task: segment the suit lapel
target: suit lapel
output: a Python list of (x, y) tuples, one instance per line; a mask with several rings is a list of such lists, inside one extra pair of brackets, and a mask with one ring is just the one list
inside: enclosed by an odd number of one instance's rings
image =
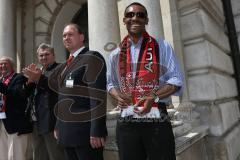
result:
[(65, 77), (70, 74), (73, 70), (74, 67), (76, 63), (78, 63), (80, 59), (80, 55), (84, 54), (89, 50), (88, 47), (86, 47), (76, 56), (78, 57), (75, 57), (71, 63), (70, 63), (68, 67), (66, 64), (67, 63), (64, 63), (66, 67), (64, 69), (61, 75), (63, 76), (61, 76), (63, 80), (67, 78)]

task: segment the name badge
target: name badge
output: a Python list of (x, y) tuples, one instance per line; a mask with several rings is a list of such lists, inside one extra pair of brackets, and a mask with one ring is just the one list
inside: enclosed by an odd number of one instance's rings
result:
[(4, 103), (1, 99), (0, 101), (0, 119), (5, 119), (6, 118), (6, 114), (7, 113), (3, 112), (3, 107)]
[(67, 79), (66, 82), (66, 87), (71, 88), (73, 88), (74, 82), (74, 80), (72, 79)]
[(71, 72), (69, 76), (69, 77), (66, 81), (66, 87), (71, 88), (73, 88), (74, 82), (74, 80), (73, 80), (71, 75), (73, 74)]

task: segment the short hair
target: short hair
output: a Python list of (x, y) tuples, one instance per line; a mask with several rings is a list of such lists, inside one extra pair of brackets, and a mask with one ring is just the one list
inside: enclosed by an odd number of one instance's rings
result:
[(146, 7), (140, 3), (136, 2), (134, 2), (130, 4), (125, 8), (124, 15), (125, 15), (128, 8), (133, 5), (137, 5), (143, 7), (141, 8), (145, 8), (144, 9), (147, 17), (148, 15), (148, 13)]
[(77, 30), (79, 34), (84, 34), (84, 33), (82, 29), (78, 24), (74, 23), (67, 23), (69, 24), (65, 24), (64, 28), (68, 26), (74, 26)]
[(13, 58), (6, 56), (2, 56), (0, 59), (0, 61), (5, 60), (7, 60), (10, 64), (13, 69), (15, 67), (15, 63), (13, 59)]
[(40, 49), (45, 50), (47, 50), (53, 54), (54, 54), (54, 48), (49, 44), (45, 43), (41, 43), (38, 48), (37, 50), (37, 54), (38, 54)]

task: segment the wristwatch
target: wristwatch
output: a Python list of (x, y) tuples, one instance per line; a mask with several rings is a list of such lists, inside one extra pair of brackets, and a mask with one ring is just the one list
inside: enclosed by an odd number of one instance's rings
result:
[(154, 99), (154, 102), (157, 103), (159, 102), (159, 97), (158, 96), (155, 92), (151, 92), (153, 93), (151, 94)]

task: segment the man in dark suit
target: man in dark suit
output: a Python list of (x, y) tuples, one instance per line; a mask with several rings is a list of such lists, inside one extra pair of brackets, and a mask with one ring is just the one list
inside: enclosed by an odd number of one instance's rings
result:
[(79, 26), (75, 24), (69, 24), (64, 28), (63, 35), (63, 42), (65, 47), (70, 53), (70, 57), (66, 64), (62, 65), (59, 69), (52, 74), (49, 83), (53, 90), (57, 86), (57, 90), (59, 93), (59, 100), (57, 107), (56, 114), (58, 118), (56, 126), (56, 136), (61, 144), (64, 145), (65, 153), (68, 160), (103, 160), (103, 147), (105, 142), (105, 138), (107, 134), (106, 125), (106, 120), (105, 116), (106, 112), (106, 65), (104, 59), (100, 53), (88, 50), (84, 45), (84, 36)]
[(0, 159), (7, 160), (17, 159), (20, 160), (27, 160), (30, 158), (27, 154), (28, 145), (30, 138), (29, 136), (32, 131), (32, 125), (30, 121), (30, 115), (26, 112), (27, 104), (27, 97), (32, 91), (24, 88), (27, 80), (23, 75), (15, 73), (13, 60), (9, 57), (2, 57), (0, 60), (0, 76), (1, 74), (0, 83), (0, 92), (2, 96), (1, 106), (0, 111), (1, 115), (0, 120)]
[(105, 138), (107, 134), (106, 123), (106, 65), (104, 59), (101, 54), (95, 51), (88, 51), (88, 48), (84, 47), (84, 35), (78, 25), (74, 24), (69, 24), (65, 26), (63, 33), (63, 42), (65, 47), (70, 53), (69, 59), (63, 64), (56, 68), (49, 78), (49, 87), (53, 90), (58, 93), (58, 98), (59, 100), (55, 107), (55, 112), (57, 119), (55, 130), (55, 136), (60, 144), (64, 146), (65, 156), (67, 160), (103, 160), (103, 149), (105, 142)]
[[(55, 60), (54, 48), (49, 45), (49, 44), (43, 43), (39, 45), (37, 51), (37, 55), (38, 61), (42, 66), (41, 70), (37, 68), (35, 64), (31, 64), (31, 65), (23, 69), (23, 72), (28, 79), (28, 82), (36, 82), (36, 87), (30, 99), (31, 103), (29, 104), (32, 109), (32, 117), (35, 122), (33, 136), (33, 146), (34, 160), (63, 160), (64, 158), (63, 149), (58, 145), (53, 133), (56, 122), (56, 118), (54, 114), (54, 107), (57, 102), (58, 98), (57, 93), (52, 91), (48, 86), (48, 77), (58, 65)], [(36, 72), (29, 72), (30, 68), (34, 68)]]

